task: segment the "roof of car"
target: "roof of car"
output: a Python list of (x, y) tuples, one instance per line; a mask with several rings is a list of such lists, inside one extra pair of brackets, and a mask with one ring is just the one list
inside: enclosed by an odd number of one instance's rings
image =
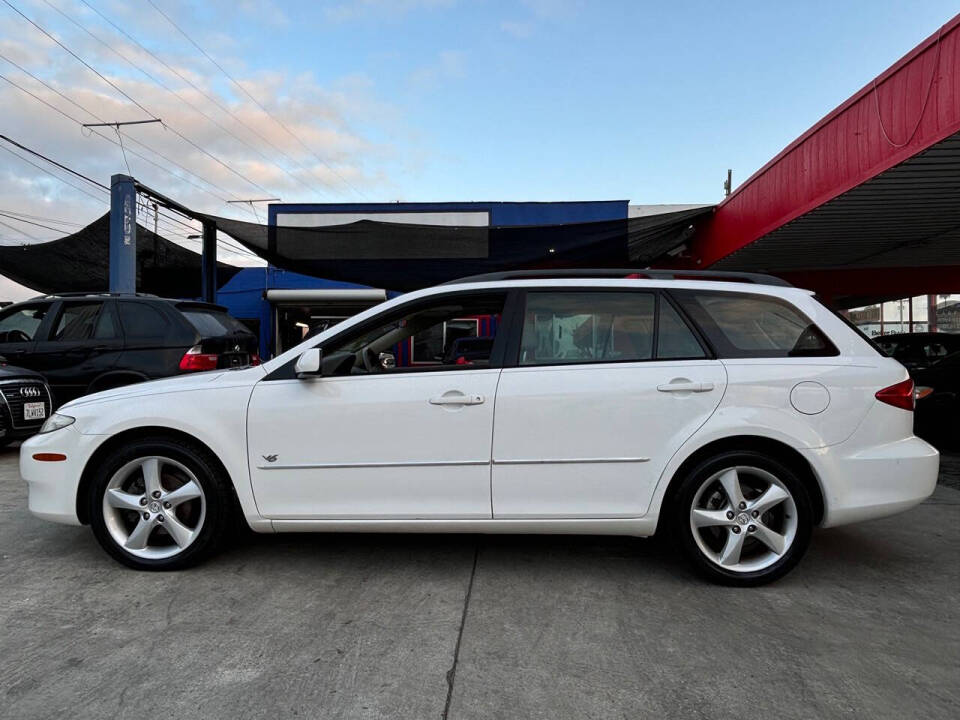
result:
[(147, 293), (84, 292), (68, 292), (43, 295), (35, 297), (17, 304), (27, 303), (45, 300), (53, 301), (67, 299), (88, 299), (140, 300), (173, 304), (179, 309), (203, 309), (227, 312), (227, 307), (216, 304), (198, 300), (187, 300), (175, 298), (166, 298)]
[(697, 270), (640, 269), (632, 268), (580, 269), (565, 269), (559, 269), (506, 271), (475, 275), (449, 281), (445, 285), (502, 281), (507, 280), (583, 279), (639, 279), (662, 280), (690, 280), (736, 282), (783, 287), (793, 287), (790, 283), (773, 275), (758, 273)]

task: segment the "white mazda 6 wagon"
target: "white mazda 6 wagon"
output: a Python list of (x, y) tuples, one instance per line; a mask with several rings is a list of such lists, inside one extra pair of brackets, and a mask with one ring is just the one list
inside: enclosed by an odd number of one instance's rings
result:
[(813, 530), (906, 511), (933, 493), (938, 472), (938, 453), (912, 433), (914, 389), (905, 369), (808, 293), (765, 275), (631, 271), (563, 271), (480, 276), (406, 294), (334, 326), (259, 367), (188, 375), (97, 393), (66, 404), (21, 449), (20, 468), (29, 486), (29, 509), (40, 518), (90, 527), (108, 554), (135, 569), (174, 569), (193, 564), (216, 549), (241, 517), (256, 532), (340, 531), (617, 534), (639, 536), (667, 533), (701, 574), (727, 584), (754, 585), (778, 578), (798, 564)]

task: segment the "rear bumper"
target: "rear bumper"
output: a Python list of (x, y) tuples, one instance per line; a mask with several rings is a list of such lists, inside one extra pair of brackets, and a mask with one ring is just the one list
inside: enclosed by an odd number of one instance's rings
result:
[(822, 526), (830, 527), (893, 515), (918, 505), (932, 494), (936, 485), (939, 469), (939, 452), (921, 438), (911, 437), (867, 447), (851, 448), (848, 443), (820, 449), (803, 451), (818, 474), (823, 492), (825, 509)]

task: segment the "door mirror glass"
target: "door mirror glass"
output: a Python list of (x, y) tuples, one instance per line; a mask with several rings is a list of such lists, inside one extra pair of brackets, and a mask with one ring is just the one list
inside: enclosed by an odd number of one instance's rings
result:
[(322, 351), (318, 348), (310, 348), (302, 353), (298, 358), (295, 365), (295, 369), (297, 377), (315, 376), (320, 374), (322, 362)]

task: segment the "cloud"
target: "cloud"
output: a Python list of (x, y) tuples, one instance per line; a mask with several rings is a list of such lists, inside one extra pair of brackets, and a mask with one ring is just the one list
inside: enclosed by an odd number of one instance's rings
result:
[(502, 21), (500, 26), (503, 31), (520, 39), (525, 39), (531, 36), (534, 30), (534, 24), (531, 22), (509, 21)]
[(240, 2), (232, 5), (243, 14), (255, 20), (260, 23), (275, 27), (285, 27), (289, 26), (290, 22), (289, 18), (282, 8), (270, 0), (240, 0)]
[(329, 20), (341, 22), (360, 19), (371, 18), (394, 17), (418, 10), (432, 10), (452, 7), (457, 0), (348, 0), (332, 7), (326, 8), (324, 12)]
[[(34, 17), (112, 82), (166, 124), (126, 127), (123, 141), (132, 174), (141, 181), (197, 210), (253, 220), (253, 215), (240, 206), (226, 204), (225, 200), (262, 197), (264, 192), (287, 201), (355, 201), (374, 196), (395, 197), (400, 194), (392, 178), (417, 149), (394, 146), (385, 139), (404, 131), (401, 112), (378, 97), (374, 81), (360, 72), (321, 82), (312, 73), (281, 70), (250, 70), (239, 55), (214, 55), (268, 112), (269, 116), (179, 39), (169, 37), (157, 22), (157, 31), (130, 30), (176, 71), (170, 70), (90, 14), (76, 17), (114, 49), (170, 88), (169, 93), (84, 32), (37, 9)], [(79, 125), (46, 105), (43, 101), (81, 122), (142, 119), (144, 112), (12, 13), (0, 16), (0, 52), (48, 84), (49, 89), (0, 58), (0, 73), (37, 97), (33, 97), (0, 79), (0, 104), (4, 109), (3, 133), (107, 185), (112, 174), (126, 171), (115, 131), (81, 132)], [(19, 151), (0, 150), (0, 208), (87, 224), (108, 209), (108, 194)], [(33, 242), (29, 236), (0, 226), (0, 243)], [(49, 239), (57, 233), (13, 221), (9, 223), (38, 239)], [(268, 12), (269, 0), (243, 0), (237, 8), (247, 12)], [(196, 250), (196, 242), (185, 241), (186, 229), (160, 226), (165, 235)], [(457, 62), (453, 57), (440, 60), (437, 78), (456, 72)], [(123, 26), (122, 15), (103, 5), (105, 14)], [(55, 1), (66, 10), (66, 0)]]
[(502, 31), (519, 39), (527, 39), (535, 33), (538, 25), (543, 24), (568, 22), (577, 16), (585, 6), (584, 0), (522, 0), (521, 4), (529, 12), (529, 17), (524, 20), (504, 20), (499, 24)]
[(462, 51), (446, 50), (439, 53), (436, 61), (429, 65), (414, 70), (408, 77), (407, 81), (409, 86), (413, 89), (421, 92), (434, 90), (445, 81), (465, 77), (466, 53)]
[(522, 4), (528, 8), (536, 17), (548, 20), (565, 20), (571, 18), (580, 12), (585, 6), (584, 0), (522, 0)]

